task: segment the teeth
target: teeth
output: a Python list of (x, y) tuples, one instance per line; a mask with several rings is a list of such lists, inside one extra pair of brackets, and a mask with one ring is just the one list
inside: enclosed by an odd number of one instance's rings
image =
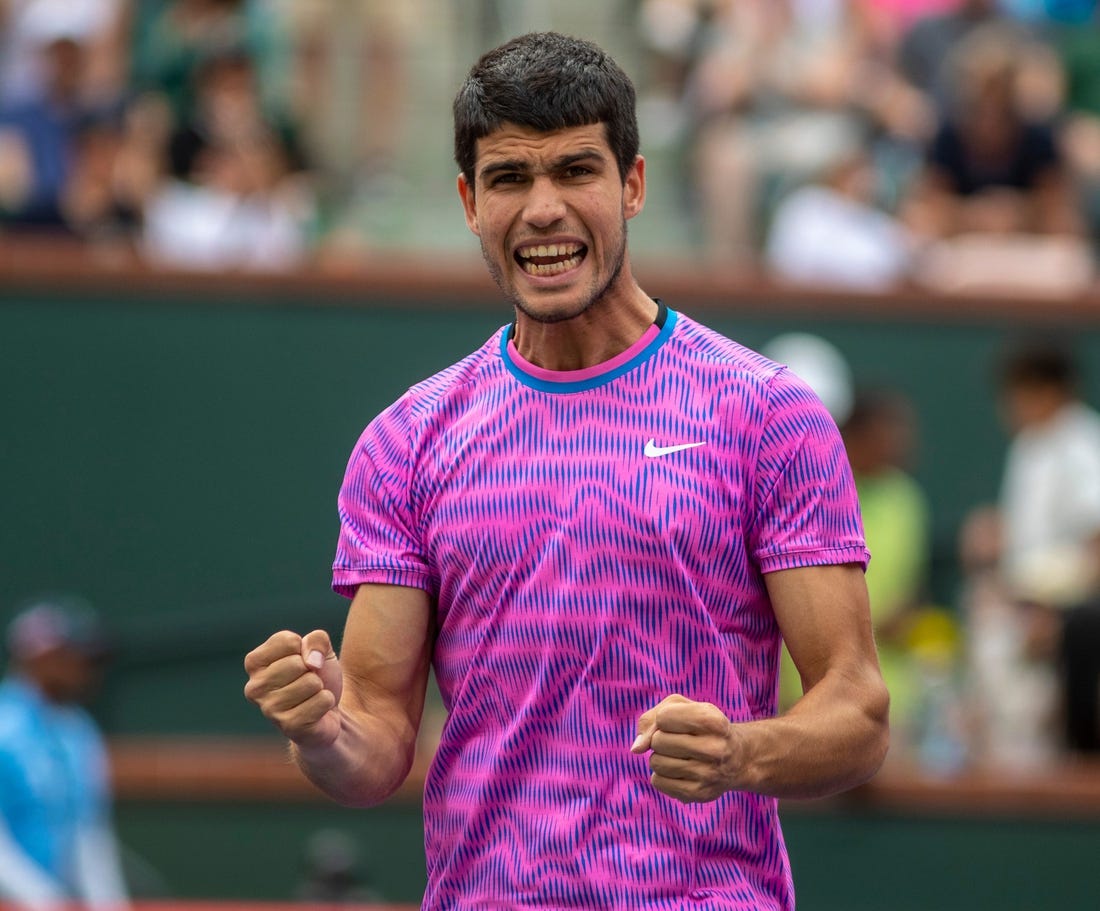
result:
[(526, 261), (523, 264), (524, 271), (531, 275), (540, 276), (546, 276), (558, 274), (575, 267), (580, 261), (580, 256), (574, 256), (565, 260), (560, 260), (546, 264), (537, 264)]
[(574, 256), (581, 248), (580, 244), (572, 243), (567, 244), (559, 244), (541, 245), (525, 248), (520, 250), (519, 255), (523, 258), (569, 256)]

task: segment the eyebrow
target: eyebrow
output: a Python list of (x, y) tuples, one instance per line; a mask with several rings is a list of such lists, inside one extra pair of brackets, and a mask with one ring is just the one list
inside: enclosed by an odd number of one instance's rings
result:
[[(550, 163), (549, 171), (560, 171), (580, 162), (597, 160), (602, 163), (607, 160), (607, 156), (597, 148), (586, 148), (576, 152), (561, 156)], [(531, 168), (528, 162), (515, 159), (507, 159), (488, 164), (480, 170), (479, 175), (483, 180), (500, 172), (508, 172), (529, 173)]]

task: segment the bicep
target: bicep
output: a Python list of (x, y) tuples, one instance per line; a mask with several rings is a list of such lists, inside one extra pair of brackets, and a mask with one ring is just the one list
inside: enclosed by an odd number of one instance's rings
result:
[(765, 580), (776, 618), (791, 657), (800, 674), (804, 690), (810, 689), (831, 670), (857, 675), (868, 666), (877, 667), (877, 658), (871, 624), (867, 589), (862, 568), (857, 563), (794, 568), (768, 573)]
[(358, 707), (377, 713), (397, 711), (405, 714), (414, 727), (419, 724), (428, 677), (433, 637), (433, 602), (428, 592), (412, 587), (377, 584), (359, 585), (350, 607), (340, 647), (340, 661), (345, 681), (344, 698), (354, 700)]

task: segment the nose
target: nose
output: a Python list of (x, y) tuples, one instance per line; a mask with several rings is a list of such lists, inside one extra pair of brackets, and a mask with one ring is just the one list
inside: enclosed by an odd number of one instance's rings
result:
[(549, 177), (541, 175), (532, 180), (524, 206), (523, 217), (526, 222), (534, 227), (545, 228), (561, 220), (565, 214), (565, 206), (564, 201), (554, 181)]

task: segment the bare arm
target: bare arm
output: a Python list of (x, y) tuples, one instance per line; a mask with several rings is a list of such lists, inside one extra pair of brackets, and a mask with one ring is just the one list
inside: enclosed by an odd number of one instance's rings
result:
[(746, 791), (784, 798), (820, 797), (854, 787), (872, 776), (884, 760), (888, 742), (888, 695), (879, 670), (871, 627), (865, 581), (858, 565), (799, 568), (768, 574), (766, 581), (779, 624), (802, 681), (804, 694), (788, 712), (776, 718), (733, 724), (714, 706), (671, 695), (640, 718), (634, 752), (650, 749), (653, 786), (685, 802), (709, 801), (728, 791)]
[(380, 585), (361, 585), (349, 610), (339, 659), (326, 632), (316, 630), (303, 637), (288, 631), (277, 633), (244, 659), (250, 677), (244, 692), (290, 741), (294, 758), (306, 776), (325, 793), (342, 803), (367, 807), (385, 799), (401, 785), (411, 768), (425, 697), (431, 646), (431, 600), (427, 593), (415, 588)]

